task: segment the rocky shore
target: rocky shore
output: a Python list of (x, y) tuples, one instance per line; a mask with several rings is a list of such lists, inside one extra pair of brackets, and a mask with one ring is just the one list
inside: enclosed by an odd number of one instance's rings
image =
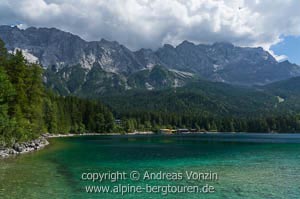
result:
[(10, 148), (0, 148), (0, 158), (4, 158), (16, 155), (38, 150), (48, 145), (49, 143), (46, 138), (42, 137), (39, 138), (31, 141), (21, 143), (17, 143), (15, 144)]
[[(119, 133), (101, 133), (103, 134), (96, 133), (76, 134), (50, 134), (46, 133), (48, 134), (43, 134), (40, 138), (30, 141), (21, 143), (17, 143), (12, 146), (13, 147), (8, 148), (4, 147), (2, 149), (0, 145), (0, 159), (8, 157), (26, 153), (38, 150), (48, 145), (50, 143), (46, 140), (50, 138), (65, 137), (79, 136), (100, 135), (122, 135)], [(138, 135), (153, 134), (153, 132), (134, 132), (132, 133), (128, 133), (124, 135)]]

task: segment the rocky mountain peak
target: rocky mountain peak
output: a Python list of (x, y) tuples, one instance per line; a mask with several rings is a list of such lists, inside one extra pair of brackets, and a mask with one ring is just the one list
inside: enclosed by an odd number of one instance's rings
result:
[(178, 48), (182, 48), (195, 47), (196, 45), (192, 42), (186, 40), (185, 39), (182, 43), (175, 47)]
[(207, 45), (201, 44), (197, 45), (188, 41), (184, 41), (176, 47), (167, 44), (155, 51), (148, 49), (142, 49), (134, 52), (117, 42), (105, 40), (88, 42), (73, 34), (53, 28), (37, 28), (33, 27), (22, 30), (16, 27), (4, 26), (0, 26), (0, 38), (4, 40), (8, 49), (12, 52), (17, 48), (22, 50), (26, 56), (41, 63), (45, 69), (50, 68), (54, 68), (59, 71), (72, 67), (77, 66), (81, 67), (85, 71), (95, 71), (91, 69), (96, 66), (106, 73), (113, 73), (121, 76), (125, 78), (143, 69), (150, 68), (156, 65), (160, 65), (170, 70), (176, 70), (191, 73), (205, 79), (243, 85), (264, 84), (300, 75), (300, 70), (299, 66), (286, 62), (282, 63), (278, 63), (272, 55), (260, 48), (251, 48), (239, 47), (227, 42), (217, 42), (211, 45)]
[(232, 43), (228, 42), (215, 42), (212, 46), (212, 47), (217, 48), (234, 48), (235, 47)]

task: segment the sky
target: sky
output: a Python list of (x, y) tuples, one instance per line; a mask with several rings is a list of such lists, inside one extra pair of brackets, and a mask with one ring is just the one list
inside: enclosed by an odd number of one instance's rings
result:
[(282, 59), (287, 59), (291, 62), (300, 65), (300, 36), (296, 37), (292, 36), (287, 36), (282, 39), (282, 42), (279, 43), (273, 46), (271, 46), (271, 50), (276, 54), (282, 54), (283, 56), (285, 55), (286, 57)]
[(18, 25), (21, 29), (32, 26), (39, 27), (55, 27), (76, 34), (89, 41), (104, 39), (117, 41), (133, 50), (141, 48), (150, 48), (155, 49), (167, 43), (176, 45), (186, 40), (196, 43), (230, 42), (236, 45), (254, 47), (260, 46), (267, 50), (280, 61), (288, 59), (294, 63), (300, 64), (300, 0), (294, 0), (172, 0), (20, 0), (0, 0), (0, 25)]

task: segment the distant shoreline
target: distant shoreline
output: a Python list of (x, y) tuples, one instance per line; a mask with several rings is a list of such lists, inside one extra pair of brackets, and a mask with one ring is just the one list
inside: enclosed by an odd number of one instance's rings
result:
[(66, 137), (83, 136), (98, 136), (103, 135), (101, 136), (106, 135), (117, 135), (115, 136), (122, 135), (151, 135), (155, 134), (154, 132), (150, 131), (146, 131), (144, 132), (136, 132), (121, 134), (123, 133), (91, 133), (75, 134), (71, 134), (73, 133), (67, 134), (43, 134), (42, 136), (47, 139), (48, 138), (53, 138)]
[(49, 143), (48, 139), (55, 138), (71, 137), (84, 136), (131, 136), (150, 135), (161, 136), (159, 135), (168, 136), (176, 136), (185, 135), (189, 136), (198, 135), (228, 135), (226, 136), (235, 135), (251, 135), (255, 136), (259, 135), (268, 137), (268, 135), (276, 135), (283, 136), (284, 139), (284, 135), (300, 135), (299, 133), (280, 133), (276, 132), (266, 133), (260, 133), (238, 132), (196, 132), (174, 133), (155, 133), (151, 131), (147, 131), (145, 132), (136, 132), (128, 133), (122, 134), (124, 133), (95, 133), (73, 134), (43, 134), (38, 138), (30, 141), (19, 143), (15, 143), (12, 147), (8, 147), (0, 148), (0, 160), (5, 158), (12, 157), (23, 154), (32, 152), (37, 151), (46, 147)]

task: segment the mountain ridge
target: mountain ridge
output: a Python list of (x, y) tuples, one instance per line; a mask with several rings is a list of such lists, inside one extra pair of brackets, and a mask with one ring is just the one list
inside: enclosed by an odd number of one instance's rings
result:
[[(23, 30), (16, 27), (4, 26), (0, 26), (0, 38), (4, 40), (9, 51), (13, 52), (17, 49), (22, 50), (24, 55), (32, 61), (38, 61), (46, 70), (45, 76), (47, 85), (54, 88), (55, 81), (63, 82), (61, 86), (69, 94), (83, 93), (79, 90), (88, 82), (90, 82), (90, 88), (84, 87), (92, 92), (91, 88), (96, 88), (108, 93), (111, 88), (118, 90), (125, 90), (138, 88), (151, 89), (161, 89), (161, 78), (153, 79), (137, 84), (137, 80), (142, 78), (144, 74), (140, 72), (158, 66), (166, 70), (164, 77), (168, 87), (174, 87), (179, 80), (180, 82), (179, 86), (183, 86), (194, 78), (206, 79), (210, 81), (221, 82), (239, 85), (262, 85), (298, 76), (300, 75), (300, 67), (287, 61), (279, 63), (271, 54), (261, 48), (239, 47), (230, 43), (222, 42), (217, 42), (211, 45), (205, 44), (197, 44), (187, 41), (183, 41), (180, 45), (174, 46), (167, 44), (156, 50), (142, 48), (133, 52), (125, 46), (115, 41), (110, 41), (103, 39), (99, 41), (86, 41), (76, 35), (53, 28), (39, 28), (31, 27)], [(193, 74), (193, 78), (180, 79), (177, 73), (173, 71), (178, 71), (182, 73)], [(133, 75), (136, 79), (132, 80)], [(130, 82), (136, 82), (131, 85)]]

